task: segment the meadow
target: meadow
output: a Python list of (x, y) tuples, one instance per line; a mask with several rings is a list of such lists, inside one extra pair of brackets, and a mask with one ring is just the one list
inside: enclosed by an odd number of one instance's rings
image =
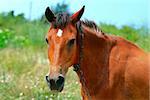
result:
[[(23, 14), (20, 14), (16, 16), (13, 15), (11, 11), (7, 14), (3, 14), (5, 13), (0, 14), (0, 99), (3, 100), (79, 100), (81, 99), (80, 92), (80, 85), (78, 81), (78, 78), (75, 72), (74, 73), (71, 67), (67, 75), (64, 89), (62, 93), (52, 93), (49, 89), (45, 80), (45, 76), (48, 72), (49, 68), (49, 63), (47, 57), (47, 45), (45, 41), (45, 36), (49, 28), (49, 24), (44, 20), (41, 19), (32, 21), (28, 20), (24, 18)], [(114, 25), (107, 24), (103, 23), (100, 23), (99, 26), (102, 30), (103, 31), (109, 34), (115, 34), (115, 35), (123, 37), (133, 42), (139, 46), (141, 48), (147, 52), (149, 52), (150, 50), (150, 35), (149, 30), (146, 26), (142, 26), (138, 28), (135, 28), (131, 26), (125, 25), (120, 28), (119, 28)]]

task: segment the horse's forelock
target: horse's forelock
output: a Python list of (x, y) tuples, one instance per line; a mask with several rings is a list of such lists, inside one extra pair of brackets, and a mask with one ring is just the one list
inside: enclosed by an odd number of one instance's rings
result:
[(57, 28), (61, 28), (62, 29), (69, 23), (70, 19), (69, 14), (65, 13), (58, 13), (56, 16), (56, 18), (54, 22), (53, 23), (54, 27)]

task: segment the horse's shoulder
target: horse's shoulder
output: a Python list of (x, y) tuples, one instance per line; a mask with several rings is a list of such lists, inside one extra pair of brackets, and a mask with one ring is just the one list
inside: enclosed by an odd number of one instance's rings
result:
[(121, 47), (122, 47), (132, 50), (130, 49), (134, 50), (137, 50), (142, 52), (142, 49), (136, 44), (122, 37), (118, 36), (112, 36), (115, 40), (117, 45)]

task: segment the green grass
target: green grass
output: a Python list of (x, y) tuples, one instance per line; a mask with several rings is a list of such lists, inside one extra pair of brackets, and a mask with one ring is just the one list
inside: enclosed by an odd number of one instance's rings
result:
[[(45, 80), (45, 76), (48, 72), (49, 66), (48, 61), (46, 55), (46, 53), (44, 49), (37, 49), (29, 48), (17, 49), (11, 48), (7, 48), (0, 51), (0, 63), (1, 61), (0, 68), (0, 92), (1, 90), (0, 96), (2, 100), (17, 99), (22, 99), (20, 98), (27, 100), (33, 98), (40, 100), (51, 98), (55, 98), (55, 100), (65, 100), (63, 99), (72, 100), (76, 100), (80, 99), (80, 92), (79, 83), (78, 83), (76, 74), (70, 68), (70, 70), (67, 76), (64, 90), (62, 93), (58, 94), (54, 94), (50, 92), (46, 82)], [(73, 79), (72, 81), (72, 77), (74, 77)], [(5, 61), (4, 59), (5, 57)]]
[[(76, 73), (71, 70), (73, 69), (70, 69), (68, 74), (67, 75), (65, 85), (63, 92), (58, 94), (56, 93), (52, 93), (49, 89), (45, 80), (45, 76), (48, 72), (49, 68), (49, 63), (47, 59), (47, 46), (45, 41), (45, 37), (47, 30), (48, 32), (49, 24), (39, 20), (35, 21), (29, 21), (23, 18), (23, 16), (13, 16), (10, 14), (0, 14), (0, 99), (3, 100), (32, 100), (30, 99), (39, 100), (74, 100), (80, 100), (81, 98), (80, 91), (80, 87), (78, 81), (78, 79)], [(137, 29), (129, 26), (124, 26), (121, 28), (117, 28), (116, 26), (112, 25), (104, 24), (100, 24), (101, 29), (105, 32), (109, 34), (114, 34), (118, 36), (121, 36), (133, 42), (143, 49), (148, 52), (150, 51), (150, 45), (149, 47), (150, 39), (150, 35), (148, 32), (148, 28), (146, 27), (142, 27)]]

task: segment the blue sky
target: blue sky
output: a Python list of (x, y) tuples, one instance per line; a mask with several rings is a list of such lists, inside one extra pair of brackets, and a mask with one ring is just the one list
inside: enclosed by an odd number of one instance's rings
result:
[[(150, 3), (149, 0), (0, 0), (1, 1), (0, 6), (0, 12), (7, 12), (11, 10), (15, 10), (15, 14), (22, 13), (22, 12), (25, 13), (25, 17), (28, 18), (29, 18), (30, 8), (31, 1), (32, 3), (31, 18), (33, 19), (38, 18), (45, 12), (45, 8), (48, 6), (55, 6), (59, 1), (60, 3), (64, 1), (69, 4), (70, 10), (72, 12), (74, 12), (78, 10), (84, 5), (85, 5), (85, 12), (82, 18), (83, 19), (87, 19), (94, 20), (96, 23), (103, 22), (110, 24), (114, 24), (118, 26), (124, 25), (126, 24), (136, 26), (148, 25), (148, 7), (150, 6), (149, 3)], [(150, 19), (149, 22), (150, 24)]]

